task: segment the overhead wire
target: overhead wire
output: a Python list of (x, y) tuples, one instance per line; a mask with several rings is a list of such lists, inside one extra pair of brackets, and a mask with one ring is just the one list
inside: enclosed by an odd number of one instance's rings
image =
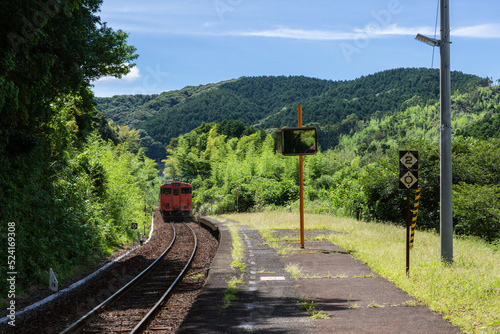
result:
[[(434, 39), (437, 39), (437, 29), (439, 16), (440, 0), (437, 0), (436, 18), (435, 23)], [(432, 50), (431, 68), (432, 70), (434, 65), (435, 49), (436, 47), (434, 46), (433, 45)], [(427, 101), (426, 104), (430, 103), (429, 102), (430, 90), (432, 80), (429, 80), (428, 89)]]
[[(434, 39), (437, 39), (437, 30), (439, 15), (439, 10), (440, 0), (437, 0), (437, 6), (436, 17), (435, 24)], [(433, 47), (432, 57), (431, 66), (431, 70), (433, 67), (435, 51), (435, 47)]]

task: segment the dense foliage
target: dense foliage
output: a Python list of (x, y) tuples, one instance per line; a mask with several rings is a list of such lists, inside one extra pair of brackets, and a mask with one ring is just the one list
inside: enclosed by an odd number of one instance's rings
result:
[[(48, 285), (48, 270), (53, 267), (61, 283), (76, 272), (117, 248), (136, 239), (138, 235), (130, 230), (130, 223), (145, 224), (144, 207), (152, 208), (156, 203), (157, 170), (155, 162), (145, 157), (140, 147), (140, 135), (136, 130), (110, 123), (94, 107), (92, 94), (89, 88), (91, 80), (106, 75), (120, 76), (127, 73), (133, 65), (130, 61), (136, 58), (135, 48), (126, 44), (127, 33), (108, 28), (97, 15), (102, 0), (73, 0), (41, 2), (33, 0), (5, 0), (0, 5), (0, 136), (0, 244), (7, 245), (7, 226), (15, 229), (15, 263), (15, 269), (8, 269), (5, 261), (0, 270), (2, 282), (8, 270), (18, 272), (16, 287), (18, 297), (33, 284)], [(7, 260), (7, 247), (1, 247), (0, 256)], [(4, 283), (1, 288), (2, 296), (6, 296)]]
[[(50, 120), (54, 113), (50, 105), (59, 97), (69, 94), (79, 94), (83, 103), (91, 104), (92, 97), (87, 88), (91, 80), (107, 75), (119, 76), (128, 73), (133, 64), (127, 64), (138, 56), (134, 54), (135, 48), (126, 44), (127, 34), (120, 30), (114, 31), (103, 23), (96, 14), (103, 0), (73, 0), (41, 2), (34, 0), (9, 0), (1, 2), (0, 13), (2, 19), (0, 23), (0, 141), (1, 148), (18, 153), (25, 153), (38, 144), (42, 125)], [(81, 114), (76, 120), (81, 128), (89, 125), (89, 114)]]
[[(304, 124), (317, 125), (323, 149), (333, 148), (337, 146), (342, 135), (349, 135), (357, 131), (360, 122), (368, 122), (373, 116), (380, 118), (406, 110), (407, 106), (424, 105), (428, 100), (431, 104), (439, 97), (439, 71), (427, 69), (394, 69), (348, 81), (336, 81), (315, 79), (301, 76), (257, 77), (246, 77), (219, 83), (185, 88), (181, 90), (166, 92), (156, 96), (119, 96), (97, 99), (98, 108), (109, 118), (122, 125), (127, 125), (142, 129), (141, 137), (145, 138), (143, 143), (148, 149), (147, 155), (155, 159), (163, 158), (157, 147), (160, 143), (164, 146), (169, 143), (171, 138), (190, 131), (204, 122), (220, 122), (224, 120), (238, 120), (263, 130), (287, 126), (297, 125), (297, 104), (304, 104)], [(458, 72), (452, 72), (452, 91), (466, 92), (469, 87), (484, 86), (488, 85), (488, 80)]]
[[(304, 174), (307, 209), (314, 212), (326, 212), (337, 215), (347, 215), (367, 220), (388, 221), (405, 225), (406, 192), (399, 190), (398, 171), (399, 150), (419, 150), (419, 181), (422, 188), (418, 222), (419, 228), (439, 230), (439, 104), (421, 105), (407, 105), (404, 111), (379, 118), (375, 115), (368, 122), (357, 122), (358, 132), (342, 136), (337, 150), (327, 150), (305, 158)], [(204, 124), (191, 132), (173, 139), (168, 149), (165, 174), (170, 178), (179, 178), (192, 182), (195, 190), (194, 208), (202, 212), (215, 211), (235, 211), (237, 188), (239, 193), (238, 206), (239, 211), (258, 210), (267, 206), (296, 208), (298, 195), (298, 163), (295, 157), (285, 157), (276, 153), (272, 136), (255, 133), (248, 135), (235, 136), (221, 133), (222, 126), (215, 124)], [(497, 158), (500, 154), (500, 140), (491, 138), (484, 140), (471, 137), (455, 136), (453, 143), (454, 221), (456, 234), (479, 236), (490, 241), (500, 238), (500, 192), (498, 187), (500, 174)], [(500, 112), (499, 86), (489, 87), (475, 87), (462, 94), (456, 92), (452, 100), (453, 118), (452, 123), (457, 132), (471, 128), (487, 114)], [(214, 205), (208, 204), (210, 199), (215, 201)]]

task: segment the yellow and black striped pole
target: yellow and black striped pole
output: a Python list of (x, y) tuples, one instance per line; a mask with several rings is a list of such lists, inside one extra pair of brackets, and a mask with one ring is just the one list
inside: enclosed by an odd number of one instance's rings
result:
[(414, 243), (414, 236), (416, 225), (418, 213), (418, 208), (419, 204), (421, 187), (419, 187), (416, 191), (416, 195), (415, 200), (413, 214), (411, 229), (410, 236), (410, 247), (413, 247)]

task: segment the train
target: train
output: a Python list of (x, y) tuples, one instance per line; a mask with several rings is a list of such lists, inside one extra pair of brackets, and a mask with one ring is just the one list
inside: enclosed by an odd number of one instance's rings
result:
[(170, 181), (160, 186), (160, 192), (159, 196), (161, 213), (164, 218), (185, 218), (191, 216), (192, 202), (192, 185), (188, 183), (176, 181)]

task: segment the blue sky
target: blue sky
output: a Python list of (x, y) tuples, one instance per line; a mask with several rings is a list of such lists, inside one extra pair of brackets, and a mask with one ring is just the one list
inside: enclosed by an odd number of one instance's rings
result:
[[(122, 29), (129, 34), (129, 43), (138, 49), (137, 65), (130, 74), (121, 79), (103, 78), (93, 83), (94, 95), (103, 97), (126, 94), (158, 94), (165, 91), (223, 81), (243, 76), (296, 75), (335, 80), (349, 80), (389, 69), (403, 67), (439, 67), (439, 48), (433, 48), (415, 40), (416, 33), (434, 37), (438, 0), (286, 0), (104, 0), (100, 15), (103, 21), (115, 30)], [(496, 82), (500, 77), (500, 0), (450, 0), (451, 41), (451, 69), (490, 78)], [(439, 21), (436, 34), (439, 40)]]

